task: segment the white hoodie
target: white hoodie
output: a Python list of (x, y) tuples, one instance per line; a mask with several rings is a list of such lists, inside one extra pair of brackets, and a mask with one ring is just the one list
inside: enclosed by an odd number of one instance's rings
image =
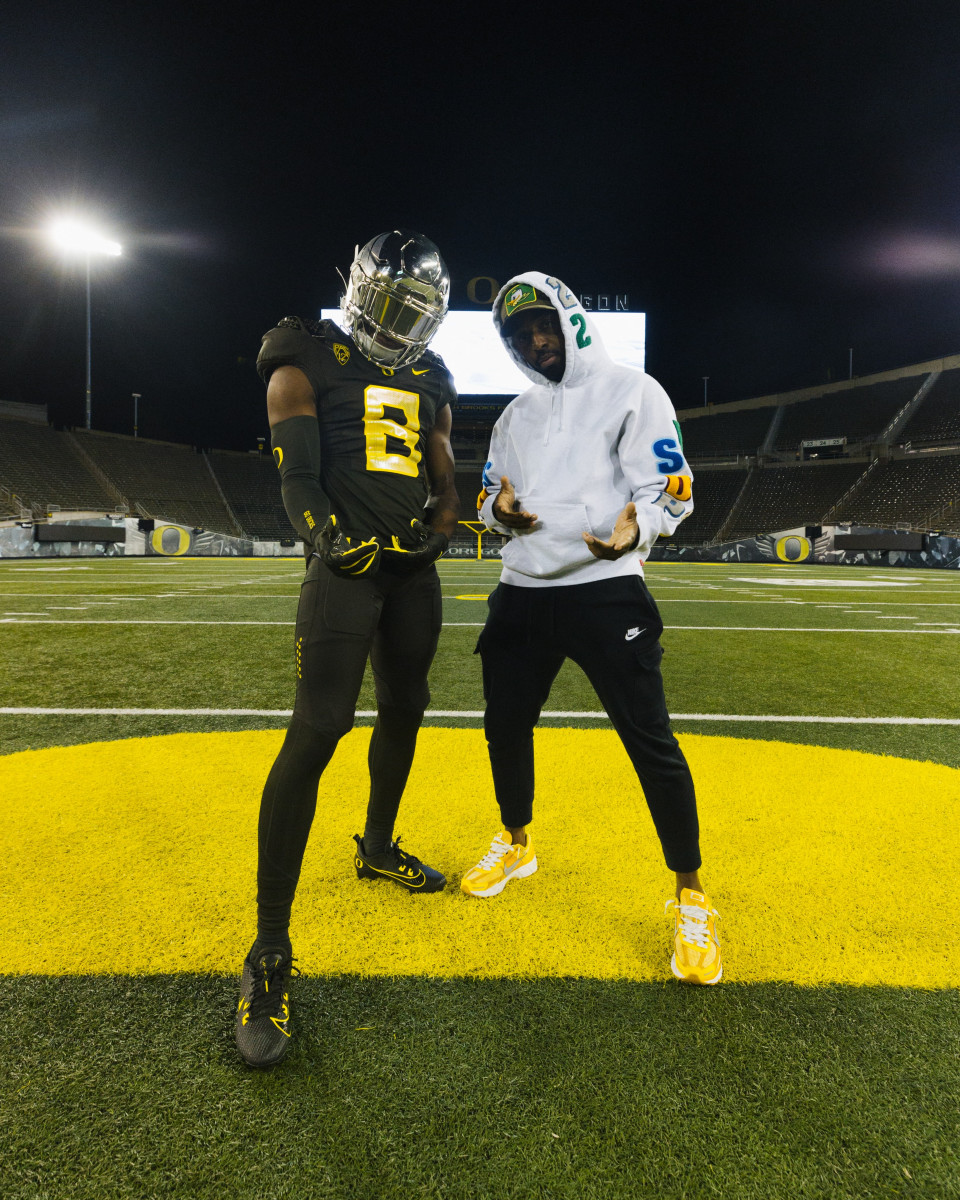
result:
[[(533, 385), (509, 404), (495, 425), (484, 473), (480, 514), (487, 527), (511, 536), (503, 548), (503, 583), (535, 587), (578, 584), (623, 575), (642, 574), (642, 561), (659, 536), (672, 533), (693, 508), (690, 482), (693, 476), (683, 454), (680, 431), (672, 404), (661, 385), (645, 373), (611, 361), (593, 326), (574, 294), (560, 281), (535, 271), (515, 276), (498, 294), (493, 309), (498, 332), (501, 301), (507, 290), (524, 281), (549, 297), (559, 314), (567, 353), (563, 378), (556, 384), (535, 370), (505, 341), (505, 348)], [(635, 502), (640, 533), (637, 548), (616, 560), (595, 559), (580, 534), (587, 531), (606, 541), (611, 537), (617, 516), (629, 501)], [(530, 530), (511, 530), (497, 522), (492, 510), (502, 475), (509, 477), (522, 507), (540, 518)]]

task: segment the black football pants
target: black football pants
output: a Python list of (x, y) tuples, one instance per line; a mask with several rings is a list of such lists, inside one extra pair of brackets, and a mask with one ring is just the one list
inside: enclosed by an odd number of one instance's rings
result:
[(687, 873), (700, 869), (699, 832), (695, 793), (688, 765), (670, 727), (660, 668), (662, 623), (655, 602), (639, 575), (568, 586), (532, 587), (499, 584), (488, 600), (489, 614), (476, 648), (482, 659), (486, 734), (496, 794), (505, 828), (519, 828), (531, 823), (534, 792), (533, 729), (564, 659), (569, 657), (584, 670), (620, 737), (636, 771), (670, 870)]
[(434, 656), (442, 623), (440, 582), (435, 566), (404, 577), (382, 570), (371, 580), (338, 576), (314, 557), (302, 585), (296, 627), (297, 690), (294, 711), (284, 742), (266, 781), (261, 802), (258, 836), (258, 936), (263, 942), (286, 937), (291, 908), (316, 807), (319, 780), (340, 738), (351, 729), (368, 656), (373, 670), (378, 711), (368, 756), (371, 782), (367, 826), (389, 836), (412, 763), (418, 731), (430, 697), (427, 674)]

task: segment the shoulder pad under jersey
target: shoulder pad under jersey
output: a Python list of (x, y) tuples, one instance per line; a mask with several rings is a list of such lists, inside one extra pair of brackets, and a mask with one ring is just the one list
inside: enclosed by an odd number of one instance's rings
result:
[(432, 367), (445, 370), (447, 369), (441, 356), (437, 353), (429, 349), (425, 349), (417, 361), (417, 364), (427, 364)]
[(327, 339), (333, 328), (330, 322), (313, 320), (294, 316), (287, 316), (263, 336), (261, 348), (257, 360), (257, 370), (262, 379), (267, 382), (272, 372), (281, 366), (288, 365), (299, 366), (310, 378), (309, 362), (316, 362), (316, 355)]
[(457, 393), (452, 376), (441, 356), (436, 352), (426, 349), (417, 363), (425, 364), (441, 373), (446, 387), (446, 400), (453, 407), (457, 400)]
[(286, 328), (298, 330), (308, 333), (312, 336), (322, 337), (324, 331), (322, 327), (328, 323), (321, 321), (312, 320), (295, 316), (288, 316), (278, 322), (276, 328), (281, 329), (286, 329)]

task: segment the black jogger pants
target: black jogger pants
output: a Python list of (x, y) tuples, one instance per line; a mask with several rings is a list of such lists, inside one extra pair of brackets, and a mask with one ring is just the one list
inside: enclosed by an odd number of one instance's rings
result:
[(476, 648), (482, 659), (486, 733), (496, 793), (504, 826), (517, 829), (531, 822), (534, 791), (533, 731), (564, 658), (570, 658), (584, 670), (620, 737), (636, 771), (670, 870), (687, 873), (700, 868), (699, 831), (694, 786), (687, 762), (671, 730), (660, 668), (662, 623), (655, 602), (639, 575), (567, 586), (525, 587), (501, 583), (489, 597), (489, 614)]

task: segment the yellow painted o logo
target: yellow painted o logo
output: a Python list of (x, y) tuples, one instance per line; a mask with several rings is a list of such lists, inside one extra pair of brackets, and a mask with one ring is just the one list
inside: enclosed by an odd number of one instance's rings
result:
[(807, 538), (796, 534), (792, 534), (782, 537), (777, 541), (775, 550), (777, 558), (784, 562), (791, 563), (802, 562), (809, 558), (812, 550), (811, 544)]
[[(491, 305), (499, 289), (498, 282), (493, 277), (483, 276), (478, 276), (470, 279), (467, 285), (467, 297), (473, 303), (483, 305)], [(477, 284), (489, 284), (488, 296), (484, 297), (477, 294)]]
[[(156, 526), (151, 536), (151, 544), (156, 554), (167, 556), (178, 556), (186, 554), (190, 547), (191, 541), (191, 534), (184, 528), (174, 525)], [(177, 549), (164, 549), (164, 536), (169, 530), (177, 534)]]

